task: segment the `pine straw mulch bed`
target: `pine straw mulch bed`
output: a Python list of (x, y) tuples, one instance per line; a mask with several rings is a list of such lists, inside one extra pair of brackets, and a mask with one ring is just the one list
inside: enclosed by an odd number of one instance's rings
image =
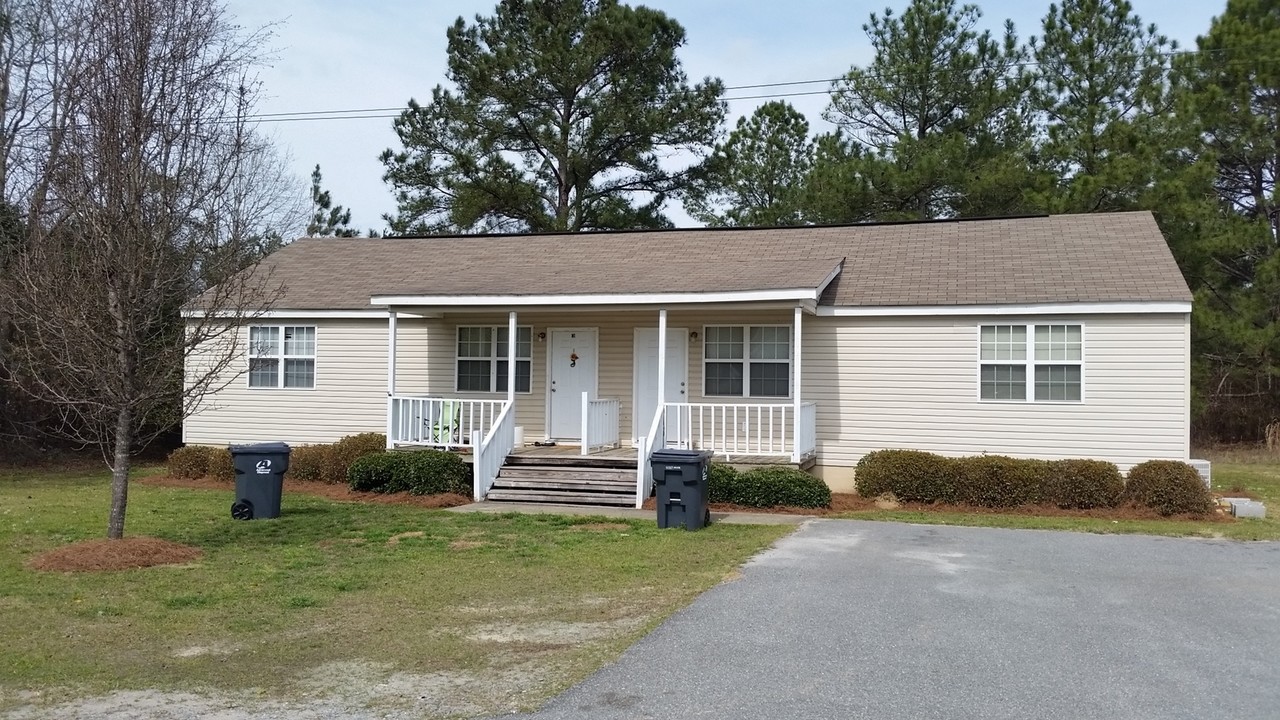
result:
[(117, 540), (99, 539), (76, 542), (33, 556), (26, 564), (28, 568), (41, 571), (62, 572), (97, 572), (144, 568), (162, 565), (178, 565), (193, 562), (201, 557), (202, 551), (198, 548), (156, 538), (142, 537), (133, 537)]
[[(286, 475), (283, 489), (285, 494), (298, 493), (344, 502), (356, 502), (412, 506), (429, 509), (448, 508), (472, 503), (472, 499), (463, 495), (451, 493), (421, 496), (404, 493), (386, 494), (354, 491), (344, 484), (289, 479)], [(229, 490), (234, 488), (234, 481), (210, 478), (192, 479), (182, 479), (165, 476), (155, 476), (136, 480), (144, 484), (179, 488)]]
[[(785, 506), (762, 508), (725, 503), (710, 503), (709, 508), (713, 512), (765, 513), (803, 515), (822, 517), (854, 512), (889, 511), (952, 514), (1008, 515), (1034, 517), (1057, 517), (1117, 520), (1177, 520), (1232, 523), (1236, 520), (1220, 508), (1208, 515), (1185, 514), (1165, 516), (1147, 507), (1124, 506), (1083, 510), (1063, 509), (1055, 506), (1029, 505), (1007, 508), (993, 508), (955, 504), (932, 504), (897, 501), (891, 498), (865, 498), (853, 493), (833, 493), (831, 508), (812, 508)], [(644, 503), (644, 509), (656, 509), (656, 498), (651, 498)]]

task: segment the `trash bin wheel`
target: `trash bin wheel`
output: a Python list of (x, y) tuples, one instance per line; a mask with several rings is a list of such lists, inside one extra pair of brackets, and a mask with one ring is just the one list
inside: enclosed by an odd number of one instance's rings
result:
[(704, 518), (703, 525), (706, 526), (711, 524), (711, 517), (710, 510), (706, 508)]
[(251, 502), (245, 499), (241, 499), (233, 503), (231, 507), (231, 515), (233, 519), (240, 520), (250, 520), (254, 518), (253, 510), (253, 506)]

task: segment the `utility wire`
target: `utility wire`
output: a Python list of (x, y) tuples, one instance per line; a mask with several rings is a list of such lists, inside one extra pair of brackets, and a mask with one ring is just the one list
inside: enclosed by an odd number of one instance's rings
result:
[[(243, 119), (251, 122), (268, 123), (345, 120), (392, 119), (399, 117), (406, 107), (367, 108), (247, 114)], [(831, 85), (844, 80), (845, 76), (840, 77), (725, 86), (724, 91), (776, 88), (817, 84)], [(720, 99), (726, 102), (811, 96), (831, 94), (831, 89), (769, 93), (724, 97)], [(1176, 50), (1153, 54), (1154, 57), (1168, 58), (1212, 53), (1216, 54), (1231, 51), (1225, 47), (1206, 51), (1194, 50)], [(980, 67), (976, 71), (1036, 67), (1048, 64), (1041, 61), (1024, 61), (1000, 66), (991, 65)], [(863, 76), (868, 79), (883, 81), (885, 89), (894, 87), (893, 79), (882, 75), (868, 74)], [(1269, 59), (1258, 58), (1247, 61), (1238, 61), (1231, 65), (1254, 64), (1273, 61)], [(1122, 59), (1142, 59), (1145, 55), (1111, 57), (1112, 62)]]

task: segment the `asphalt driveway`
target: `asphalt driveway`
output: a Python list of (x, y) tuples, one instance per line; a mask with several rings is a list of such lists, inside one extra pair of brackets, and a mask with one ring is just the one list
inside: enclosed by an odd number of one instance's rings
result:
[(711, 590), (605, 668), (531, 716), (540, 720), (636, 718), (1082, 718), (1280, 718), (1280, 543), (1253, 543), (817, 520), (749, 563), (741, 578)]

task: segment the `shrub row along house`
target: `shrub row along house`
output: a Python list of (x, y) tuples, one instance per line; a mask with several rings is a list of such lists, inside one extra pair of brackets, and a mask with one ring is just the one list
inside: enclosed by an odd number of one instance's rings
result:
[[(325, 442), (362, 431), (386, 432), (388, 446), (459, 449), (473, 459), (476, 497), (560, 492), (562, 499), (583, 499), (592, 492), (613, 493), (615, 502), (640, 503), (653, 482), (644, 458), (657, 447), (708, 449), (729, 463), (785, 463), (811, 471), (837, 490), (851, 488), (856, 461), (874, 449), (905, 448), (955, 455), (998, 453), (1031, 458), (1096, 458), (1127, 467), (1147, 459), (1189, 459), (1190, 292), (1151, 214), (1138, 212), (847, 226), (374, 239), (300, 239), (269, 257), (258, 267), (283, 289), (271, 308), (238, 330), (240, 360), (229, 371), (226, 385), (205, 397), (183, 426), (187, 444), (218, 444), (280, 440), (295, 444)], [(201, 318), (198, 300), (184, 312)]]

